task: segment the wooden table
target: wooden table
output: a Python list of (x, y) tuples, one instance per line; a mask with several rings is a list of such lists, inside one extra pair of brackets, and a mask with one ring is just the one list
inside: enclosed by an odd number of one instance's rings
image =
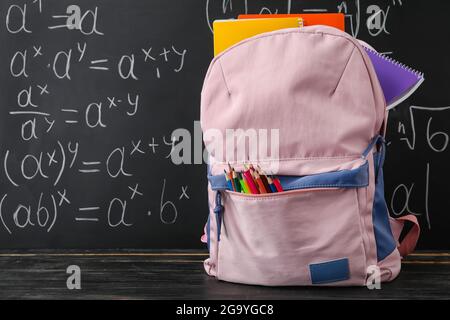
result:
[[(0, 251), (0, 299), (239, 299), (391, 299), (395, 298), (406, 299), (423, 298), (427, 299), (450, 298), (450, 253), (442, 252), (417, 252), (403, 262), (401, 274), (394, 282), (383, 284), (381, 290), (370, 290), (364, 288), (278, 287), (274, 288), (233, 284), (218, 281), (205, 275), (202, 263), (206, 256), (206, 252), (192, 251), (132, 251), (128, 250), (112, 251), (70, 251)], [(67, 275), (66, 270), (69, 265), (78, 265), (81, 270), (81, 290), (68, 290), (66, 285)]]

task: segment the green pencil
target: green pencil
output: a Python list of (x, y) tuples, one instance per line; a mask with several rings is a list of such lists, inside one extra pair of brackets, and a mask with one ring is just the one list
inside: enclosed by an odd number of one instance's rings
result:
[(249, 191), (245, 181), (243, 178), (241, 173), (239, 173), (239, 180), (241, 187), (241, 192), (244, 193), (249, 193)]
[(236, 172), (235, 172), (233, 168), (232, 171), (232, 176), (235, 183), (236, 192), (241, 192), (241, 185)]

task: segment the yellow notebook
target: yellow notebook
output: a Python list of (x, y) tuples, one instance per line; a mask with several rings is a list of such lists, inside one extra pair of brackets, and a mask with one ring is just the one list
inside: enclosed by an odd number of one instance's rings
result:
[(288, 18), (271, 18), (249, 19), (241, 19), (237, 20), (233, 19), (227, 20), (216, 20), (213, 22), (214, 40), (214, 55), (217, 55), (229, 47), (243, 40), (262, 33), (287, 28), (303, 27), (303, 19), (298, 17), (290, 17)]

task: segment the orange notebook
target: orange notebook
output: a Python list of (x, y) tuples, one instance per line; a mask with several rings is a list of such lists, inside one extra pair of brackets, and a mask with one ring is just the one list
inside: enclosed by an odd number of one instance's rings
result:
[(320, 25), (325, 25), (334, 27), (343, 31), (345, 31), (345, 15), (342, 13), (314, 13), (312, 14), (242, 14), (238, 16), (238, 19), (245, 19), (268, 18), (280, 18), (299, 17), (303, 19), (303, 26)]

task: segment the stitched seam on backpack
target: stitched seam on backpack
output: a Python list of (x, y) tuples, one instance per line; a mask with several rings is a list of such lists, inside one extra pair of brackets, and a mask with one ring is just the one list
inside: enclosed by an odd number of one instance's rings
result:
[(218, 60), (219, 64), (219, 65), (221, 72), (224, 84), (229, 96), (231, 96), (231, 93), (227, 84), (223, 68), (220, 59), (219, 61)]
[(331, 94), (333, 95), (336, 91), (339, 86), (340, 83), (344, 75), (350, 61), (353, 56), (355, 49), (355, 47), (353, 47), (353, 48), (349, 56), (349, 57), (346, 62), (344, 68), (342, 72), (334, 89)]
[[(359, 160), (361, 157), (360, 153), (355, 155), (341, 156), (332, 156), (326, 157), (328, 156), (320, 157), (299, 157), (285, 158), (281, 158), (275, 159), (277, 158), (265, 159), (258, 159), (257, 162), (264, 162), (281, 161), (285, 161), (306, 160), (327, 160), (350, 159)], [(227, 164), (231, 161), (215, 161), (214, 165), (215, 164)], [(232, 162), (233, 164), (246, 163), (249, 161), (247, 160), (243, 160), (241, 161), (234, 161)]]
[(322, 184), (302, 185), (297, 185), (286, 188), (286, 187), (282, 190), (298, 190), (310, 188), (318, 188), (322, 187), (329, 188), (356, 188), (363, 187), (368, 185), (368, 183), (363, 183), (359, 184)]
[[(263, 194), (259, 194), (252, 198), (252, 194), (238, 194), (236, 195), (232, 194), (228, 195), (233, 198), (233, 201), (255, 201), (276, 200), (280, 200), (281, 197), (285, 198), (289, 198), (296, 197), (303, 195), (310, 195), (311, 193), (318, 192), (332, 192), (341, 191), (341, 189), (332, 188), (324, 190), (325, 189), (323, 189), (319, 191), (311, 190), (310, 192), (288, 193), (277, 193), (273, 195), (269, 194), (266, 196)], [(345, 190), (353, 190), (351, 189), (342, 189)], [(293, 190), (288, 190), (291, 191)]]

